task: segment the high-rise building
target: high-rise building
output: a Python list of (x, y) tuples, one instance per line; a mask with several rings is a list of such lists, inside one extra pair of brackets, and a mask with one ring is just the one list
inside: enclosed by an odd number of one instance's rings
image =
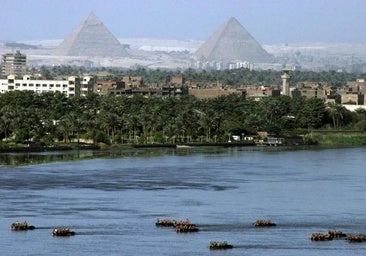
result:
[(1, 73), (3, 76), (14, 75), (20, 78), (24, 76), (26, 71), (26, 55), (21, 53), (20, 53), (19, 49), (16, 53), (7, 53), (2, 55), (1, 69)]

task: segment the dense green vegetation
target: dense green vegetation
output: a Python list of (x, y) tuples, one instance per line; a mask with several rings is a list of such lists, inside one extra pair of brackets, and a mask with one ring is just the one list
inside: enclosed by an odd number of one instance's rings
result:
[(328, 133), (324, 134), (320, 133), (312, 133), (307, 135), (307, 137), (312, 140), (310, 141), (315, 141), (319, 144), (325, 146), (339, 147), (340, 146), (355, 146), (366, 145), (366, 133), (353, 133), (351, 134), (346, 131), (347, 132), (333, 133)]
[[(174, 75), (183, 75), (185, 81), (214, 83), (219, 82), (225, 85), (237, 86), (248, 85), (270, 85), (281, 84), (281, 72), (272, 70), (258, 71), (241, 68), (242, 69), (209, 71), (203, 70), (196, 70), (192, 69), (182, 70), (144, 69), (146, 68), (127, 69), (95, 68), (86, 70), (85, 68), (81, 67), (62, 66), (48, 67), (43, 66), (39, 71), (45, 79), (51, 79), (62, 76), (81, 75), (87, 73), (98, 76), (101, 80), (106, 79), (114, 79), (119, 80), (124, 76), (142, 76), (146, 84), (157, 83), (168, 83)], [(291, 77), (292, 84), (305, 81), (318, 82), (326, 82), (331, 86), (338, 87), (346, 84), (347, 81), (354, 81), (358, 78), (365, 78), (366, 74), (361, 74), (341, 72), (331, 71), (316, 72), (308, 71), (291, 71)]]
[(109, 144), (122, 143), (167, 143), (190, 142), (226, 142), (231, 135), (242, 135), (255, 134), (259, 131), (265, 131), (274, 135), (287, 135), (306, 134), (309, 130), (320, 129), (354, 129), (366, 131), (366, 111), (351, 112), (338, 105), (325, 105), (321, 99), (292, 98), (285, 96), (264, 98), (259, 101), (238, 95), (232, 95), (202, 100), (188, 96), (177, 98), (146, 98), (140, 95), (135, 95), (131, 97), (100, 96), (93, 94), (86, 97), (78, 97), (68, 98), (60, 93), (50, 93), (38, 94), (28, 91), (14, 91), (0, 95), (0, 139), (7, 142), (20, 143), (38, 142), (48, 145), (59, 141), (64, 142), (75, 142), (87, 140), (93, 143), (102, 142)]

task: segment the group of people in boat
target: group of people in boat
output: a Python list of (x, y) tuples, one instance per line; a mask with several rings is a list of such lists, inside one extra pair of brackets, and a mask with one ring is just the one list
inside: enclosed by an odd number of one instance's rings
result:
[(347, 236), (347, 240), (351, 242), (365, 242), (366, 240), (366, 234), (350, 234)]
[(54, 229), (52, 233), (54, 237), (55, 236), (70, 236), (75, 235), (75, 232), (70, 230), (69, 228), (58, 228)]
[(311, 240), (314, 241), (325, 241), (332, 240), (335, 238), (347, 238), (345, 239), (351, 242), (361, 242), (366, 241), (366, 235), (362, 234), (348, 234), (348, 235), (339, 230), (329, 230), (328, 233), (312, 233), (310, 237)]
[(311, 240), (314, 241), (324, 241), (331, 240), (334, 238), (331, 236), (327, 233), (323, 234), (325, 233), (312, 233), (310, 237)]
[(162, 219), (162, 220), (158, 218), (155, 224), (156, 226), (161, 227), (174, 227), (177, 233), (178, 232), (195, 232), (199, 231), (198, 227), (190, 222), (189, 219), (177, 221), (177, 220), (166, 219)]
[(215, 241), (211, 241), (209, 247), (209, 248), (213, 250), (218, 249), (229, 249), (233, 248), (233, 245), (229, 244), (225, 241), (221, 242)]
[(253, 224), (254, 226), (259, 227), (266, 227), (275, 226), (277, 225), (270, 220), (256, 220)]
[(171, 227), (175, 226), (176, 221), (175, 220), (167, 219), (162, 219), (162, 220), (158, 218), (155, 224), (157, 226), (167, 227)]
[[(28, 225), (27, 221), (21, 222), (17, 221), (11, 224), (11, 230), (16, 231), (23, 231), (32, 230), (36, 229), (36, 227), (32, 225)], [(52, 231), (52, 235), (55, 236), (70, 236), (75, 235), (75, 232), (70, 230), (69, 228), (57, 228)]]
[(185, 224), (180, 224), (176, 225), (175, 230), (176, 228), (176, 232), (195, 232), (199, 231), (198, 227), (194, 224), (189, 223)]
[(14, 231), (22, 231), (31, 230), (35, 229), (35, 226), (29, 225), (28, 225), (27, 221), (21, 222), (15, 221), (17, 222), (12, 223), (11, 225), (11, 229)]

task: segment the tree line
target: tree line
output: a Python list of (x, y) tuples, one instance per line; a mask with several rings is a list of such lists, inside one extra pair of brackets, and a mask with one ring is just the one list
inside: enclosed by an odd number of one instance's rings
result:
[(337, 104), (325, 104), (321, 99), (300, 97), (292, 98), (287, 96), (273, 97), (266, 97), (258, 101), (252, 98), (236, 94), (209, 99), (198, 99), (192, 96), (170, 97), (165, 98), (151, 97), (146, 98), (141, 95), (127, 96), (102, 96), (95, 94), (91, 94), (86, 97), (75, 97), (67, 98), (64, 94), (51, 92), (39, 94), (29, 91), (12, 91), (0, 95), (0, 137), (4, 142), (23, 143), (36, 142), (48, 145), (58, 142), (81, 142), (87, 140), (93, 143), (103, 142), (108, 144), (123, 143), (170, 143), (193, 142), (226, 142), (233, 135), (253, 135), (260, 131), (264, 131), (274, 135), (291, 135), (302, 134), (313, 129), (361, 129), (366, 130), (366, 114), (363, 110), (352, 112)]
[[(147, 69), (143, 67), (138, 67), (134, 69), (108, 68), (93, 68), (87, 69), (83, 67), (61, 66), (48, 67), (43, 66), (38, 70), (44, 79), (54, 79), (58, 77), (76, 75), (82, 75), (86, 73), (100, 78), (100, 80), (121, 80), (123, 76), (142, 76), (146, 84), (161, 84), (168, 83), (173, 76), (182, 75), (186, 81), (192, 82), (213, 83), (219, 82), (224, 85), (236, 86), (255, 85), (276, 85), (281, 84), (281, 71), (265, 70), (261, 71), (251, 70), (243, 68), (230, 70), (214, 70), (210, 71), (190, 69), (181, 70)], [(310, 71), (291, 71), (291, 83), (294, 85), (299, 82), (309, 81), (312, 82), (327, 82), (329, 86), (337, 87), (345, 85), (347, 81), (354, 81), (358, 78), (365, 78), (366, 74), (329, 71), (316, 72)], [(35, 69), (30, 72), (38, 72)]]

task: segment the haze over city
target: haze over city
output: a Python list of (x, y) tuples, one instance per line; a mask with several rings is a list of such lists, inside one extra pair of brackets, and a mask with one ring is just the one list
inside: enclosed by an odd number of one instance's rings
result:
[(230, 0), (226, 1), (218, 0), (161, 0), (153, 1), (137, 0), (133, 1), (123, 0), (79, 0), (73, 1), (55, 0), (51, 1), (45, 0), (0, 0), (0, 41), (45, 40), (66, 38), (71, 32), (89, 12), (93, 11), (117, 38), (145, 38), (191, 40), (205, 40), (224, 22), (230, 17), (236, 17), (241, 24), (262, 44), (321, 42), (328, 43), (365, 43), (366, 39), (364, 18), (366, 7), (366, 0), (303, 0), (299, 1), (287, 0), (263, 0), (259, 1), (249, 0)]

